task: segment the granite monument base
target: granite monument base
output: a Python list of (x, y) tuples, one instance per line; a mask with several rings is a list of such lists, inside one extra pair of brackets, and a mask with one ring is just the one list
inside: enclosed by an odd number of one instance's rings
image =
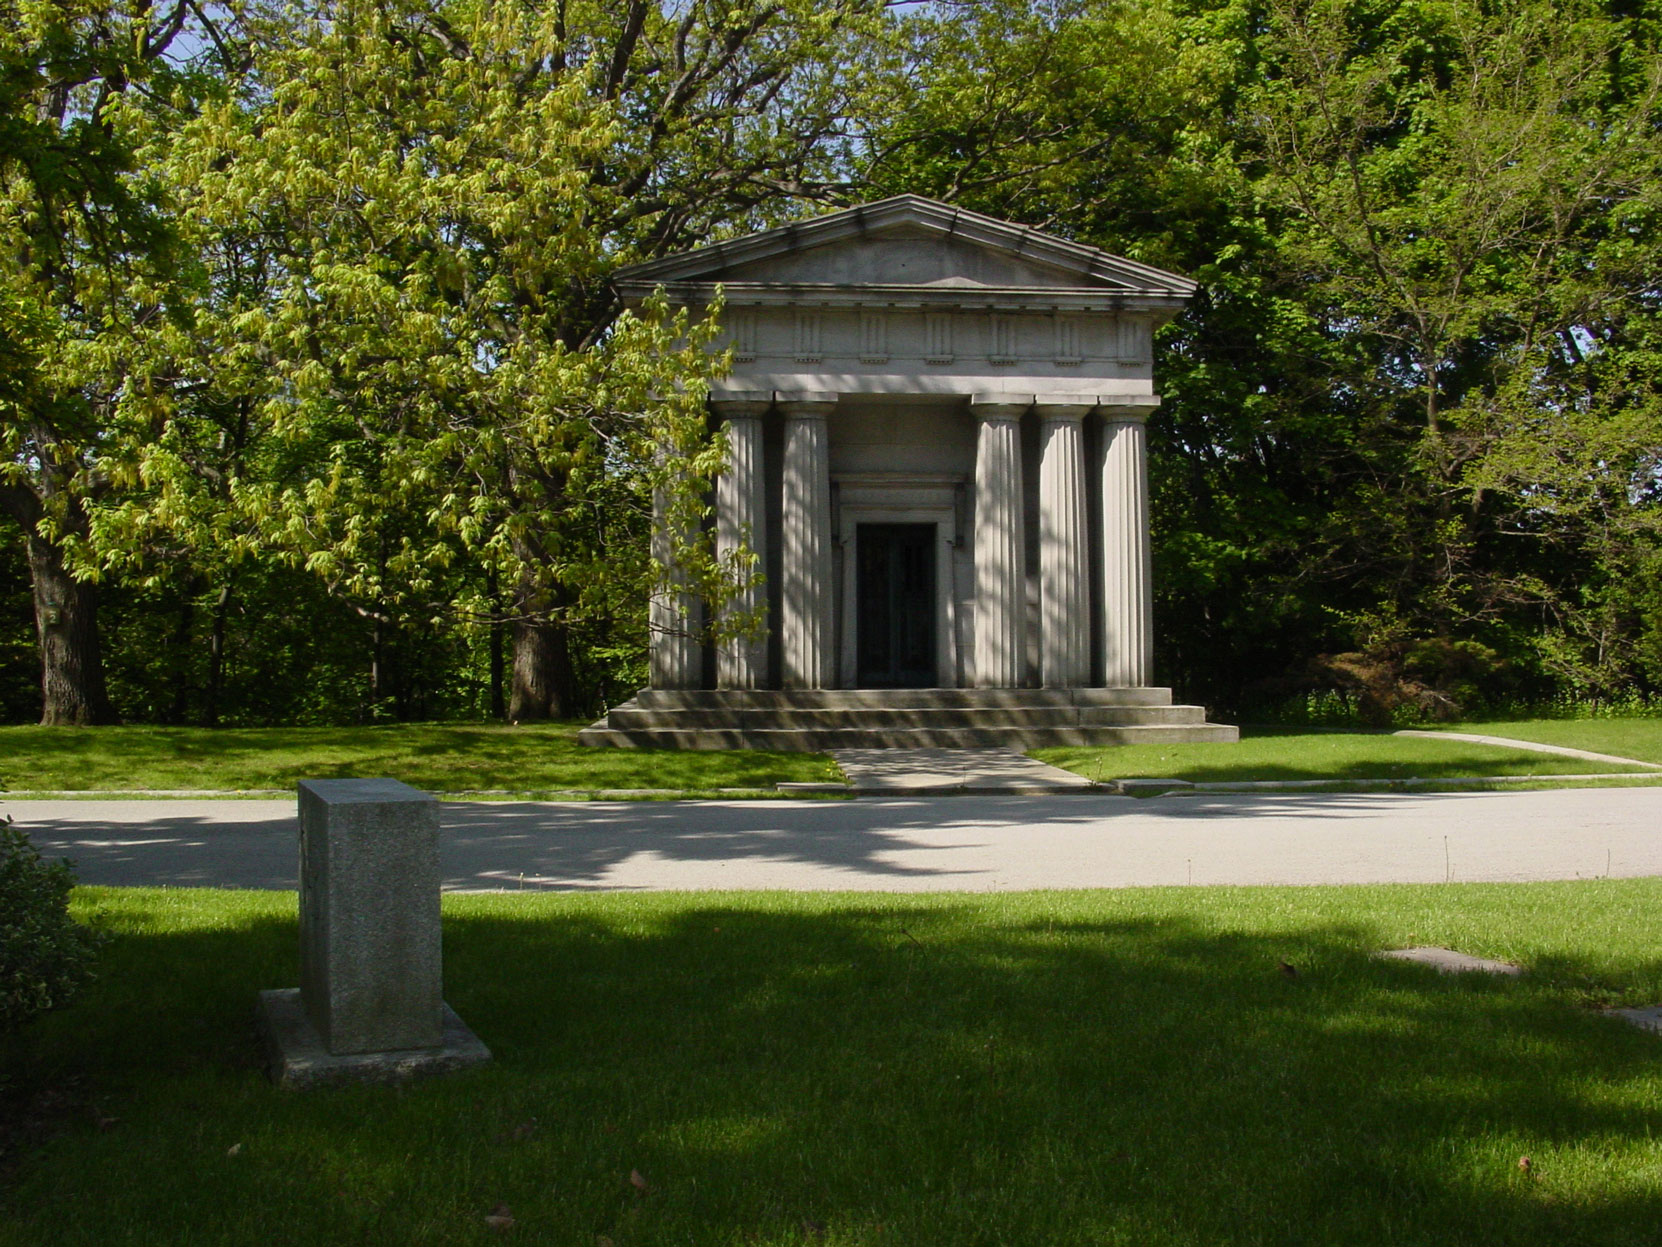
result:
[(442, 1004), (442, 1038), (438, 1047), (340, 1054), (331, 1053), (304, 1009), (299, 988), (261, 991), (256, 1018), (266, 1052), (268, 1076), (281, 1088), (300, 1089), (354, 1083), (390, 1083), (428, 1075), (448, 1073), (482, 1065), (492, 1060), (488, 1049), (447, 1004)]

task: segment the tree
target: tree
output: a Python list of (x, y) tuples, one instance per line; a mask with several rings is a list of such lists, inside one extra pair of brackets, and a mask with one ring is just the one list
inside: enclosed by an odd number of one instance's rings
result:
[[(1331, 332), (1361, 341), (1375, 363), (1358, 381), (1376, 418), (1393, 429), (1400, 453), (1382, 505), (1391, 540), (1371, 542), (1379, 605), (1365, 615), (1375, 633), (1451, 635), (1503, 621), (1533, 599), (1566, 609), (1565, 589), (1597, 568), (1607, 575), (1621, 563), (1612, 533), (1646, 509), (1655, 529), (1654, 451), (1660, 440), (1653, 394), (1614, 381), (1633, 361), (1619, 358), (1623, 341), (1655, 314), (1655, 279), (1662, 243), (1655, 222), (1662, 153), (1656, 142), (1662, 72), (1653, 32), (1598, 5), (1523, 5), (1492, 12), (1470, 4), (1372, 6), (1320, 0), (1272, 8), (1277, 67), (1250, 95), (1245, 107), (1265, 157), (1261, 192), (1287, 212), (1281, 256), (1305, 283)], [(1579, 464), (1584, 515), (1601, 500), (1628, 518), (1571, 541), (1508, 550), (1506, 537), (1566, 530), (1540, 521), (1567, 500), (1564, 468)]]
[[(750, 573), (743, 558), (718, 566), (702, 527), (703, 489), (722, 459), (702, 415), (712, 329), (659, 307), (624, 313), (607, 279), (617, 265), (685, 245), (725, 216), (731, 226), (808, 188), (809, 171), (828, 167), (839, 88), (823, 53), (876, 5), (628, 6), (621, 12), (569, 5), (343, 3), (316, 19), (294, 10), (264, 29), (249, 90), (210, 109), (171, 141), (165, 167), (207, 274), (188, 381), (153, 402), (154, 443), (124, 469), (149, 491), (97, 519), (107, 562), (120, 567), (170, 534), (201, 550), (276, 549), (306, 564), (375, 621), (395, 629), (456, 617), (513, 626), (513, 718), (568, 716), (586, 708), (573, 657), (572, 632), (597, 620), (644, 635), (644, 602), (655, 575), (646, 551), (653, 492), (667, 494), (697, 591), (718, 601)], [(221, 461), (227, 412), (252, 432), (235, 466)], [(264, 266), (252, 280), (232, 280), (234, 262), (258, 254)]]
[(1036, 6), (1013, 2), (946, 10), (915, 24), (908, 69), (874, 95), (865, 175), (877, 192), (919, 191), (1041, 227), (1199, 279), (1201, 294), (1157, 339), (1156, 373), (1165, 402), (1150, 423), (1160, 671), (1198, 696), (1235, 707), (1254, 673), (1290, 668), (1332, 640), (1332, 576), (1316, 591), (1310, 563), (1364, 474), (1355, 413), (1344, 390), (1331, 381), (1359, 367), (1355, 345), (1324, 333), (1318, 316), (1278, 260), (1279, 223), (1256, 191), (1252, 152), (1232, 121), (1263, 63), (1262, 25), (1252, 5), (1078, 0)]
[[(1420, 642), (1481, 645), (1566, 676), (1570, 651), (1628, 655), (1590, 689), (1632, 679), (1643, 642), (1645, 538), (1655, 512), (1654, 358), (1657, 160), (1657, 23), (1646, 5), (1622, 16), (1594, 4), (1490, 10), (1459, 0), (1429, 5), (1353, 0), (1260, 4), (1234, 0), (1065, 0), (938, 9), (916, 23), (908, 74), (875, 96), (866, 173), (878, 188), (939, 194), (1197, 276), (1203, 292), (1157, 341), (1163, 407), (1151, 423), (1163, 669), (1226, 705), (1293, 688), (1312, 654), (1358, 644), (1400, 657)], [(1543, 640), (1542, 609), (1564, 635)]]
[(43, 724), (105, 723), (115, 717), (104, 684), (97, 615), (97, 594), (86, 553), (90, 504), (110, 491), (104, 458), (133, 433), (123, 405), (135, 385), (133, 341), (142, 326), (173, 314), (177, 291), (169, 277), (175, 254), (156, 183), (136, 173), (134, 149), (145, 109), (186, 100), (193, 75), (166, 58), (187, 29), (221, 49), (219, 25), (188, 0), (167, 7), (107, 5), (86, 0), (59, 0), (48, 4), (7, 6), (0, 17), (0, 375), (0, 504), (24, 533), (32, 582), (42, 675)]

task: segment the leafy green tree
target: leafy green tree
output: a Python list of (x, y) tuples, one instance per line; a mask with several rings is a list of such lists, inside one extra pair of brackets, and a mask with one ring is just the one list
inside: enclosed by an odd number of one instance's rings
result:
[[(1613, 20), (1601, 5), (1524, 5), (1493, 11), (1469, 4), (1376, 6), (1325, 1), (1271, 9), (1278, 68), (1249, 95), (1245, 107), (1265, 157), (1261, 192), (1285, 210), (1282, 259), (1302, 277), (1334, 331), (1364, 340), (1374, 360), (1364, 400), (1398, 431), (1403, 453), (1386, 507), (1391, 540), (1382, 545), (1378, 619), (1415, 632), (1447, 632), (1498, 617), (1521, 596), (1556, 600), (1564, 581), (1505, 554), (1503, 537), (1540, 527), (1526, 515), (1566, 499), (1561, 467), (1580, 462), (1585, 502), (1633, 498), (1614, 527), (1658, 522), (1643, 446), (1662, 444), (1653, 399), (1624, 386), (1601, 394), (1593, 375), (1627, 370), (1611, 358), (1630, 318), (1652, 318), (1659, 242), (1654, 222), (1662, 165), (1655, 127), (1662, 96), (1662, 58), (1631, 20)], [(1572, 559), (1580, 572), (1613, 567), (1609, 528), (1600, 537), (1583, 531)], [(1485, 505), (1480, 488), (1505, 481), (1512, 506)]]
[(130, 574), (168, 540), (233, 559), (272, 549), (302, 563), (378, 625), (401, 631), (461, 620), (512, 626), (514, 719), (569, 715), (587, 708), (572, 637), (600, 644), (611, 629), (645, 638), (644, 601), (656, 578), (646, 544), (654, 492), (666, 498), (698, 591), (717, 602), (750, 572), (742, 558), (719, 567), (702, 526), (705, 487), (722, 458), (702, 415), (712, 329), (658, 307), (624, 313), (607, 279), (617, 265), (689, 244), (724, 217), (732, 228), (809, 189), (813, 171), (829, 169), (841, 89), (826, 50), (879, 13), (878, 5), (624, 6), (340, 3), (322, 19), (287, 11), (262, 29), (250, 86), (169, 138), (160, 170), (176, 189), (194, 253), (206, 267), (187, 378), (152, 401), (153, 443), (122, 469), (143, 492), (96, 517), (105, 562)]
[(105, 689), (91, 560), (86, 556), (90, 505), (113, 488), (104, 464), (111, 447), (135, 436), (125, 400), (150, 382), (135, 365), (134, 342), (145, 324), (165, 321), (177, 308), (173, 244), (156, 182), (138, 172), (134, 154), (147, 110), (187, 99), (193, 73), (168, 58), (186, 32), (215, 43), (220, 27), (193, 4), (112, 6), (94, 0), (55, 0), (0, 7), (0, 377), (0, 505), (19, 527), (27, 546), (42, 674), (42, 723), (102, 723), (115, 717)]
[(1655, 499), (1654, 357), (1657, 163), (1657, 15), (1593, 5), (1483, 7), (1460, 0), (1428, 5), (1366, 0), (1263, 4), (1223, 0), (1068, 0), (934, 9), (915, 22), (908, 70), (875, 93), (864, 174), (882, 191), (918, 190), (1033, 223), (1200, 278), (1203, 293), (1160, 337), (1157, 373), (1167, 402), (1152, 423), (1163, 668), (1204, 695), (1230, 704), (1296, 687), (1301, 666), (1316, 652), (1362, 644), (1391, 662), (1426, 661), (1417, 639), (1492, 647), (1560, 677), (1625, 652), (1592, 690), (1640, 672)]
[[(1366, 365), (1353, 343), (1331, 336), (1277, 260), (1279, 223), (1256, 191), (1251, 153), (1232, 121), (1260, 69), (1262, 22), (1252, 5), (1069, 2), (1035, 6), (1012, 2), (941, 11), (913, 23), (909, 66), (874, 95), (864, 176), (878, 193), (914, 190), (1043, 227), (1201, 280), (1201, 295), (1159, 336), (1156, 372), (1166, 402), (1150, 424), (1161, 671), (1199, 695), (1236, 704), (1247, 673), (1294, 667), (1306, 653), (1331, 643), (1336, 624), (1311, 589), (1312, 561), (1335, 544), (1328, 535), (1364, 469), (1354, 405), (1332, 379)], [(1333, 601), (1330, 571), (1322, 594)]]

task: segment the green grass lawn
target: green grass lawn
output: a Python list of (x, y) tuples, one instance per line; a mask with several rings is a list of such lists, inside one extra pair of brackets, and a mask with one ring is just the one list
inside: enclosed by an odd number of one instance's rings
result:
[[(0, 1162), (0, 1245), (463, 1243), (499, 1242), (483, 1218), (504, 1203), (517, 1222), (506, 1241), (580, 1245), (991, 1245), (1504, 1244), (1508, 1247), (1655, 1244), (1662, 1219), (1662, 1040), (1596, 1014), (1590, 1006), (1662, 1000), (1662, 964), (1654, 939), (1662, 879), (1573, 883), (1282, 889), (1175, 889), (929, 898), (816, 894), (447, 896), (446, 997), (497, 1054), (491, 1068), (402, 1088), (283, 1093), (263, 1081), (250, 1024), (256, 991), (297, 982), (294, 894), (80, 889), (73, 906), (116, 932), (98, 986), (5, 1051), (13, 1126)], [(1443, 978), (1419, 967), (1370, 960), (1373, 950), (1424, 942), (1520, 961), (1525, 979)], [(18, 1109), (35, 1087), (32, 1127), (19, 1141)]]
[[(99, 792), (141, 789), (286, 789), (302, 778), (387, 775), (432, 792), (503, 790), (525, 793), (618, 789), (657, 789), (699, 793), (731, 788), (771, 790), (780, 781), (825, 781), (841, 777), (824, 755), (780, 752), (586, 749), (575, 742), (579, 723), (511, 727), (483, 724), (412, 724), (387, 726), (249, 729), (0, 727), (0, 783), (12, 789)], [(1201, 781), (1300, 779), (1360, 780), (1612, 772), (1629, 768), (1464, 742), (1400, 737), (1376, 733), (1313, 733), (1250, 728), (1241, 743), (1055, 748), (1034, 751), (1034, 756), (1093, 778), (1159, 777)], [(1662, 720), (1592, 720), (1472, 724), (1455, 729), (1533, 739), (1662, 762)]]
[(290, 788), (300, 779), (375, 775), (396, 778), (428, 791), (489, 790), (771, 788), (780, 781), (822, 781), (841, 777), (824, 755), (751, 751), (707, 752), (584, 748), (575, 739), (581, 723), (510, 727), (484, 724), (412, 724), (365, 727), (230, 729), (139, 727), (95, 728), (0, 727), (0, 783), (14, 790), (104, 791), (138, 789), (231, 789)]
[(1580, 719), (1522, 720), (1464, 723), (1436, 729), (1510, 737), (1548, 744), (1566, 746), (1662, 764), (1662, 719)]
[[(1112, 747), (1061, 747), (1031, 751), (1040, 760), (1097, 779), (1156, 777), (1201, 782), (1273, 780), (1382, 780), (1414, 778), (1612, 773), (1641, 768), (1515, 750), (1497, 746), (1431, 738), (1402, 737), (1381, 733), (1301, 732), (1295, 729), (1247, 728), (1240, 742)], [(1471, 727), (1483, 734), (1504, 735), (1505, 723)], [(1562, 742), (1603, 752), (1602, 748), (1568, 739)]]

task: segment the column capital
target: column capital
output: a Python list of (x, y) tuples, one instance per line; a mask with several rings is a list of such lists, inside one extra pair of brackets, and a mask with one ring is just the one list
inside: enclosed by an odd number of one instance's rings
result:
[(1107, 423), (1122, 424), (1145, 424), (1149, 416), (1162, 404), (1158, 395), (1138, 396), (1121, 395), (1099, 395), (1098, 411)]
[(764, 393), (760, 397), (744, 396), (710, 397), (708, 404), (712, 412), (722, 420), (745, 419), (758, 419), (765, 415), (772, 405), (771, 394)]
[(1096, 407), (1094, 400), (1088, 397), (1054, 396), (1038, 395), (1033, 410), (1045, 422), (1081, 423)]
[(983, 422), (1012, 421), (1019, 420), (1033, 404), (1034, 395), (1022, 393), (981, 392), (970, 395), (969, 410), (974, 417)]

